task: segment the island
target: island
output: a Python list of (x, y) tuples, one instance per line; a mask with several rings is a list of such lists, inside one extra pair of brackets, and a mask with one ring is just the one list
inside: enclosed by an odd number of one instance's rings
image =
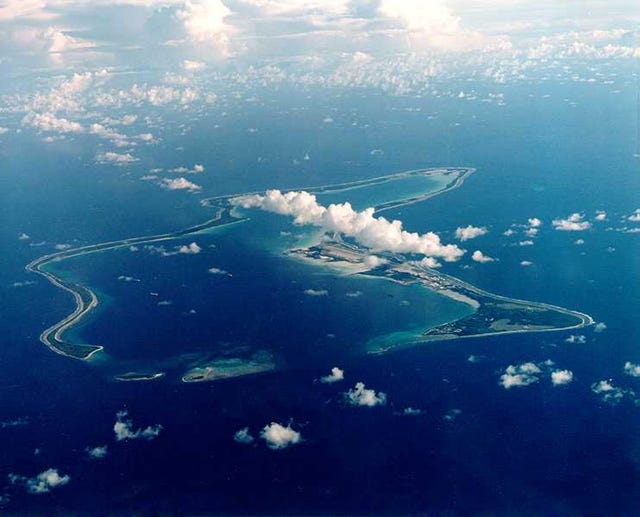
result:
[(99, 301), (97, 295), (91, 289), (76, 282), (67, 280), (51, 271), (47, 270), (47, 265), (83, 255), (132, 246), (171, 240), (207, 231), (214, 228), (237, 223), (240, 219), (230, 215), (228, 209), (218, 209), (214, 217), (200, 224), (175, 232), (149, 236), (129, 238), (70, 249), (43, 256), (31, 262), (25, 267), (26, 271), (37, 273), (44, 277), (53, 285), (68, 292), (73, 296), (76, 306), (73, 312), (60, 321), (43, 331), (40, 335), (40, 341), (54, 352), (74, 359), (89, 360), (97, 353), (105, 348), (101, 345), (71, 343), (65, 340), (63, 334), (78, 323), (98, 306)]
[[(367, 266), (366, 258), (372, 251), (341, 235), (324, 235), (311, 245), (286, 250), (284, 255), (324, 266), (334, 266), (338, 274), (350, 274), (381, 278), (401, 284), (418, 283), (433, 291), (469, 306), (470, 313), (460, 319), (426, 329), (419, 335), (392, 340), (375, 340), (368, 345), (368, 353), (378, 354), (421, 343), (515, 333), (556, 331), (576, 329), (593, 324), (594, 320), (587, 314), (544, 303), (514, 299), (487, 292), (403, 254), (381, 253), (383, 260), (374, 267)], [(26, 270), (42, 275), (53, 285), (70, 293), (74, 298), (76, 307), (73, 312), (41, 333), (40, 340), (54, 352), (76, 359), (89, 360), (104, 349), (102, 345), (73, 343), (64, 339), (64, 334), (98, 306), (98, 296), (88, 287), (67, 279), (47, 268), (50, 263), (59, 263), (73, 257), (131, 246), (172, 240), (251, 220), (233, 202), (240, 196), (249, 196), (257, 193), (226, 195), (203, 199), (200, 203), (205, 210), (215, 210), (215, 215), (202, 223), (176, 232), (129, 238), (70, 249), (40, 257), (26, 266)], [(331, 201), (347, 194), (358, 197), (362, 203), (374, 198), (372, 205), (376, 214), (406, 205), (421, 202), (459, 187), (476, 170), (469, 167), (442, 167), (407, 171), (352, 182), (311, 187), (304, 190), (323, 199)], [(269, 371), (276, 367), (269, 353), (257, 353), (251, 358), (218, 358), (191, 367), (182, 377), (182, 382), (201, 382)], [(131, 372), (115, 377), (121, 381), (157, 379), (163, 374), (139, 374)]]

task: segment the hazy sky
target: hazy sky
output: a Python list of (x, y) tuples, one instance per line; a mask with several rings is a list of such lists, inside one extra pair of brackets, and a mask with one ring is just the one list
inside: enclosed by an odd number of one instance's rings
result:
[(576, 55), (616, 54), (639, 55), (636, 27), (640, 19), (640, 4), (632, 0), (584, 1), (476, 0), (90, 0), (0, 0), (0, 37), (4, 43), (0, 62), (6, 66), (18, 66), (26, 61), (41, 60), (43, 66), (67, 66), (71, 63), (92, 66), (106, 66), (151, 64), (168, 65), (187, 59), (210, 64), (251, 63), (277, 58), (355, 54), (359, 59), (402, 53), (462, 52), (493, 53), (521, 51), (553, 53), (569, 51)]

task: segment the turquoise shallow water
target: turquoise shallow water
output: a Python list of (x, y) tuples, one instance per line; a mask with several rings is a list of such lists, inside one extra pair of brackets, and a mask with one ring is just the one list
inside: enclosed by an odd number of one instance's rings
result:
[[(380, 513), (633, 514), (640, 503), (639, 410), (628, 396), (614, 407), (592, 393), (592, 383), (605, 379), (640, 394), (639, 380), (622, 373), (625, 361), (640, 362), (636, 308), (640, 302), (638, 235), (616, 231), (637, 206), (640, 183), (636, 146), (635, 89), (621, 86), (617, 95), (607, 85), (504, 85), (506, 106), (439, 98), (395, 99), (314, 93), (312, 113), (279, 115), (230, 109), (229, 121), (212, 137), (205, 118), (186, 142), (168, 133), (154, 159), (175, 156), (175, 146), (184, 145), (185, 162), (216, 163), (215, 173), (200, 178), (207, 195), (324, 184), (425, 167), (468, 165), (478, 169), (461, 188), (421, 204), (402, 207), (384, 215), (401, 219), (410, 231), (436, 230), (449, 243), (457, 226), (484, 225), (490, 233), (464, 245), (500, 259), (491, 264), (445, 263), (444, 270), (490, 291), (580, 309), (608, 325), (603, 333), (584, 330), (585, 343), (567, 343), (565, 333), (493, 337), (418, 347), (378, 358), (358, 353), (365, 336), (408, 331), (457, 307), (389, 282), (343, 277), (281, 257), (281, 252), (309, 229), (292, 227), (286, 218), (265, 214), (236, 229), (192, 238), (204, 247), (199, 255), (170, 257), (121, 251), (74, 260), (72, 275), (97, 286), (112, 299), (80, 334), (112, 345), (113, 359), (137, 367), (153, 357), (182, 358), (171, 367), (176, 374), (154, 383), (116, 383), (106, 365), (92, 366), (56, 356), (37, 342), (41, 330), (73, 310), (69, 295), (24, 272), (24, 264), (61, 243), (81, 244), (181, 228), (203, 219), (197, 196), (166, 191), (136, 179), (147, 171), (141, 165), (128, 171), (94, 166), (80, 139), (45, 148), (28, 133), (10, 135), (3, 162), (0, 236), (6, 260), (0, 274), (2, 294), (2, 421), (23, 418), (27, 424), (0, 429), (7, 446), (0, 453), (3, 471), (32, 475), (54, 466), (72, 477), (69, 485), (50, 495), (32, 496), (6, 484), (12, 500), (2, 511), (39, 513), (160, 512)], [(282, 368), (274, 373), (218, 383), (186, 386), (176, 379), (181, 365), (213, 350), (237, 350), (239, 343), (272, 348)], [(508, 365), (550, 359), (575, 373), (572, 384), (554, 388), (547, 377), (525, 389), (503, 390), (498, 378)], [(255, 436), (269, 421), (290, 422), (303, 434), (304, 442), (283, 452), (233, 443), (233, 433), (247, 425)], [(115, 413), (125, 407), (139, 425), (164, 424), (159, 439), (121, 444), (113, 440)], [(579, 210), (592, 219), (596, 209), (607, 209), (610, 222), (579, 235), (553, 231), (550, 221)], [(389, 396), (385, 407), (357, 408), (346, 405), (342, 393), (359, 381)], [(534, 246), (517, 246), (501, 232), (534, 216), (545, 221)], [(354, 128), (347, 116), (321, 131), (308, 121), (322, 119), (330, 108), (346, 113), (354, 108), (370, 128)], [(334, 365), (345, 369), (345, 381), (332, 386), (314, 382)], [(110, 454), (101, 464), (87, 461), (83, 448), (106, 443)], [(248, 143), (245, 129), (253, 124), (273, 128)], [(307, 93), (287, 96), (289, 105), (309, 105)], [(214, 266), (233, 273), (231, 280), (205, 272)], [(326, 298), (304, 295), (305, 289), (328, 290)], [(405, 407), (421, 409), (420, 416), (402, 416)], [(120, 274), (138, 277), (142, 282), (118, 282)], [(31, 234), (30, 243), (16, 240), (21, 231)], [(36, 281), (35, 285), (13, 287), (13, 282)], [(312, 160), (293, 165), (307, 151)], [(360, 290), (365, 295), (352, 298), (345, 293)], [(196, 319), (182, 314), (195, 307)], [(414, 106), (423, 112), (399, 111)]]
[(440, 174), (428, 176), (409, 177), (388, 181), (375, 185), (342, 189), (336, 192), (315, 194), (319, 203), (325, 205), (349, 201), (355, 210), (362, 210), (369, 207), (373, 207), (393, 201), (400, 201), (434, 192), (443, 188), (451, 181), (450, 177)]

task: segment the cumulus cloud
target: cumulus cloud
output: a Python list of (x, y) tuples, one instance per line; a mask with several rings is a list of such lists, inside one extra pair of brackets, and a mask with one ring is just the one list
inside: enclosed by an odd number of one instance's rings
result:
[(539, 376), (542, 372), (541, 368), (533, 362), (528, 362), (518, 365), (509, 365), (506, 369), (504, 374), (500, 378), (500, 383), (505, 389), (509, 389), (513, 387), (525, 387), (530, 385), (539, 381)]
[(556, 370), (551, 373), (551, 381), (554, 386), (565, 385), (573, 381), (573, 373), (569, 370), (565, 369), (563, 370)]
[(191, 243), (187, 245), (183, 245), (178, 248), (178, 253), (183, 254), (197, 254), (201, 252), (201, 247), (195, 242), (191, 242)]
[(26, 478), (26, 477), (14, 474), (9, 474), (9, 479), (12, 484), (22, 484), (30, 494), (41, 494), (50, 492), (51, 490), (68, 484), (70, 480), (70, 476), (66, 475), (61, 476), (56, 468), (50, 468), (31, 478)]
[(333, 383), (341, 381), (344, 379), (344, 371), (338, 367), (333, 367), (330, 374), (327, 375), (320, 378), (321, 383)]
[(585, 344), (586, 342), (586, 336), (584, 335), (571, 335), (565, 339), (565, 342), (572, 344)]
[(190, 181), (183, 177), (172, 179), (166, 178), (161, 181), (160, 185), (164, 188), (168, 190), (186, 190), (190, 192), (197, 192), (203, 189), (202, 187)]
[(27, 234), (23, 232), (22, 232), (18, 235), (18, 239), (21, 240), (30, 240), (30, 236)]
[(597, 210), (596, 213), (595, 220), (598, 221), (605, 221), (607, 217), (607, 215), (606, 211), (602, 210)]
[(234, 32), (233, 27), (225, 22), (226, 18), (233, 13), (221, 0), (186, 0), (183, 8), (176, 11), (176, 16), (182, 23), (186, 33), (190, 40), (196, 43), (210, 43), (223, 55), (227, 55), (229, 51), (229, 36)]
[(364, 382), (358, 382), (353, 389), (348, 390), (344, 395), (346, 402), (351, 405), (356, 406), (363, 406), (372, 407), (380, 405), (385, 405), (387, 401), (387, 396), (385, 393), (381, 392), (376, 393), (376, 390), (366, 388)]
[(259, 208), (263, 210), (293, 217), (296, 225), (311, 225), (319, 227), (328, 232), (336, 232), (355, 239), (358, 243), (373, 250), (400, 253), (412, 253), (441, 258), (447, 261), (457, 261), (465, 252), (455, 245), (442, 245), (439, 236), (432, 232), (424, 234), (411, 233), (403, 229), (401, 220), (389, 221), (383, 217), (375, 217), (373, 207), (359, 212), (352, 209), (350, 203), (332, 204), (327, 207), (318, 204), (314, 195), (304, 191), (283, 193), (278, 190), (268, 190), (265, 195), (250, 195), (233, 198), (231, 204), (245, 208)]
[(139, 428), (134, 430), (132, 420), (128, 418), (128, 411), (121, 411), (117, 413), (117, 418), (113, 428), (115, 435), (116, 441), (122, 441), (136, 439), (141, 439), (152, 440), (158, 436), (163, 428), (163, 426), (159, 424), (153, 426), (149, 426), (143, 429)]
[(477, 47), (484, 43), (482, 35), (473, 31), (463, 29), (461, 25), (461, 18), (454, 13), (445, 0), (381, 0), (378, 7), (378, 14), (389, 20), (396, 21), (398, 27), (406, 30), (410, 48), (419, 48), (420, 46), (433, 47), (448, 50), (460, 50)]
[(630, 376), (635, 377), (640, 377), (640, 366), (639, 364), (635, 364), (628, 361), (627, 361), (624, 366), (624, 373)]
[(520, 262), (520, 265), (524, 267), (532, 266), (533, 264), (533, 262), (532, 261), (524, 260)]
[(633, 397), (635, 393), (631, 390), (627, 390), (616, 387), (611, 379), (607, 380), (602, 380), (592, 384), (591, 388), (594, 393), (600, 397), (602, 401), (614, 405), (618, 404), (626, 395)]
[(105, 444), (100, 446), (92, 447), (87, 447), (86, 451), (90, 459), (98, 459), (96, 460), (102, 459), (106, 457), (108, 453), (108, 448)]
[(104, 164), (108, 163), (116, 165), (124, 165), (136, 162), (139, 160), (129, 153), (106, 152), (96, 155), (96, 161)]
[(239, 430), (234, 434), (233, 438), (235, 442), (245, 444), (249, 444), (253, 443), (256, 439), (250, 434), (248, 426)]
[(260, 437), (265, 440), (267, 446), (272, 449), (275, 450), (283, 449), (301, 442), (302, 438), (300, 433), (291, 428), (290, 424), (286, 426), (273, 422), (263, 428), (260, 433)]
[(472, 255), (472, 260), (476, 262), (483, 263), (495, 262), (495, 259), (491, 257), (484, 254), (479, 250), (475, 250)]
[(466, 227), (458, 227), (455, 232), (456, 238), (461, 241), (465, 241), (479, 237), (484, 235), (488, 233), (487, 227), (475, 227), (470, 225)]
[(542, 221), (538, 218), (537, 217), (533, 217), (528, 219), (527, 223), (530, 228), (538, 228), (542, 225)]
[(41, 113), (29, 112), (22, 118), (22, 126), (30, 126), (42, 131), (62, 133), (79, 133), (84, 131), (83, 127), (80, 123), (63, 118), (50, 113)]
[(591, 228), (591, 223), (584, 220), (584, 214), (577, 213), (573, 213), (564, 219), (554, 219), (552, 222), (553, 227), (557, 230), (566, 231), (583, 231)]
[(375, 255), (368, 255), (364, 260), (363, 264), (369, 268), (373, 269), (385, 264), (389, 262), (386, 259), (379, 257)]

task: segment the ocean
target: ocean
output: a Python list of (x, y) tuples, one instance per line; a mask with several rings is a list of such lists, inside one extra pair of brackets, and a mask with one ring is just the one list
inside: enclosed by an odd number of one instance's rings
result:
[[(640, 410), (629, 393), (617, 405), (592, 392), (592, 384), (610, 378), (617, 387), (640, 392), (639, 380), (622, 372), (625, 362), (638, 363), (639, 235), (618, 230), (634, 225), (624, 219), (638, 207), (639, 159), (633, 156), (637, 143), (634, 84), (503, 84), (504, 105), (449, 97), (396, 98), (365, 92), (264, 92), (265, 102), (217, 107), (192, 124), (192, 138), (185, 140), (167, 130), (162, 146), (140, 163), (120, 169), (93, 164), (81, 138), (46, 145), (27, 133), (10, 135), (2, 157), (0, 474), (3, 476), (3, 512), (18, 513), (633, 513), (640, 503)], [(368, 338), (418, 329), (460, 311), (460, 305), (415, 286), (339, 275), (281, 254), (297, 236), (308, 237), (311, 228), (295, 228), (289, 218), (257, 213), (250, 222), (164, 244), (167, 250), (194, 241), (203, 249), (196, 255), (124, 249), (72, 259), (62, 264), (69, 274), (94, 288), (102, 300), (98, 311), (71, 333), (80, 340), (104, 344), (106, 355), (88, 364), (56, 355), (38, 341), (40, 332), (74, 310), (70, 295), (23, 269), (33, 259), (69, 243), (72, 247), (126, 237), (174, 231), (207, 219), (201, 197), (337, 183), (428, 167), (465, 166), (478, 169), (458, 190), (384, 213), (385, 217), (402, 219), (405, 229), (422, 232), (436, 230), (445, 242), (453, 242), (455, 228), (472, 224), (487, 227), (489, 234), (460, 245), (498, 259), (484, 265), (466, 259), (443, 264), (443, 271), (496, 294), (549, 303), (588, 313), (607, 326), (577, 332), (586, 336), (568, 343), (571, 332), (533, 333), (431, 343), (376, 357), (363, 352)], [(270, 350), (277, 369), (253, 376), (186, 385), (179, 380), (186, 367), (218, 355), (250, 354), (252, 350)], [(548, 360), (573, 372), (573, 383), (554, 387), (546, 376), (524, 388), (505, 389), (498, 383), (506, 366)], [(202, 195), (164, 191), (141, 177), (157, 166), (205, 163), (208, 171), (197, 177), (204, 188)], [(256, 437), (269, 422), (290, 423), (303, 441), (283, 450), (271, 450), (259, 439), (252, 446), (234, 442), (234, 433), (245, 426)], [(33, 477), (48, 468), (70, 475), (69, 485), (34, 497), (8, 481), (11, 474)], [(157, 439), (115, 442), (113, 428), (117, 412), (126, 408), (135, 427), (164, 426)], [(350, 407), (342, 394), (360, 381), (387, 394), (387, 405), (377, 407)], [(592, 221), (596, 210), (607, 210), (607, 220), (584, 232), (556, 232), (551, 220), (582, 211)], [(112, 374), (152, 366), (168, 375), (152, 382), (114, 382)], [(514, 226), (515, 236), (502, 235), (513, 225), (525, 225), (533, 216), (544, 222), (532, 245), (520, 246), (524, 226)], [(334, 365), (344, 369), (345, 381), (327, 385), (318, 381)], [(103, 460), (90, 460), (85, 449), (106, 443), (109, 452)], [(233, 276), (206, 272), (213, 266)]]

